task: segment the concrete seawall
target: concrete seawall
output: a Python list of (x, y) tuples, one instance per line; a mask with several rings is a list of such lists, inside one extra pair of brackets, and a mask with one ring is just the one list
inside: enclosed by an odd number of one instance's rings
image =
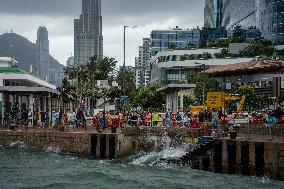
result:
[(179, 143), (184, 140), (182, 131), (177, 129), (169, 131), (162, 129), (141, 129), (137, 127), (123, 129), (122, 133), (119, 130), (118, 133), (111, 133), (110, 130), (101, 133), (91, 132), (63, 132), (43, 130), (16, 131), (8, 130), (0, 130), (0, 145), (8, 146), (14, 142), (21, 142), (25, 144), (29, 150), (41, 150), (45, 151), (51, 148), (58, 149), (61, 153), (65, 153), (78, 155), (89, 156), (99, 159), (117, 158), (126, 157), (138, 150), (150, 151), (163, 143), (162, 140), (165, 136), (170, 137), (172, 142)]
[(65, 132), (43, 131), (16, 131), (2, 130), (0, 133), (0, 145), (9, 145), (14, 142), (21, 142), (25, 144), (29, 150), (47, 150), (50, 148), (58, 149), (62, 153), (74, 154), (76, 155), (91, 156), (95, 158), (115, 158), (120, 155), (118, 146), (119, 142), (119, 134), (104, 133), (100, 134), (93, 133), (77, 132)]
[[(92, 157), (98, 159), (110, 159), (126, 157), (138, 151), (142, 150), (146, 151), (157, 150), (165, 148), (165, 143), (170, 143), (170, 146), (178, 146), (181, 144), (191, 144), (188, 140), (192, 135), (196, 137), (202, 135), (202, 130), (181, 129), (167, 128), (142, 128), (134, 127), (125, 129), (116, 133), (111, 133), (108, 131), (102, 133), (88, 132), (64, 132), (41, 130), (18, 131), (0, 130), (0, 145), (8, 146), (12, 143), (17, 141), (22, 142), (26, 145), (29, 150), (45, 151), (51, 148), (57, 149), (62, 153), (80, 155)], [(180, 158), (183, 164), (191, 166), (192, 168), (219, 173), (237, 174), (263, 176), (267, 176), (279, 179), (284, 179), (284, 140), (275, 141), (247, 140), (238, 139), (218, 138), (201, 145)]]
[(253, 175), (258, 176), (267, 176), (283, 180), (284, 178), (284, 142), (262, 141), (245, 141), (226, 139), (216, 139), (208, 143), (202, 145), (183, 157), (185, 161), (183, 162), (189, 165), (194, 168), (206, 171), (211, 171), (216, 173), (233, 174)]

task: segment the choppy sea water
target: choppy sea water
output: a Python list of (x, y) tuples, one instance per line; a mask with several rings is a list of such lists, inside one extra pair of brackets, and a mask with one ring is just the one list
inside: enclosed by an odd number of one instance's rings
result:
[(155, 164), (156, 160), (160, 158), (169, 158), (181, 155), (185, 153), (183, 148), (168, 148), (157, 152), (140, 153), (122, 160), (95, 160), (86, 158), (60, 154), (59, 150), (51, 147), (45, 152), (29, 152), (23, 143), (13, 143), (8, 148), (0, 146), (0, 188), (6, 189), (13, 188), (65, 188), (69, 189), (88, 188), (106, 188), (127, 189), (146, 188), (144, 189), (167, 188), (206, 189), (216, 188), (221, 189), (284, 189), (284, 182), (272, 180), (266, 177), (250, 177), (238, 175), (229, 175), (217, 174), (196, 170), (186, 167), (163, 164)]

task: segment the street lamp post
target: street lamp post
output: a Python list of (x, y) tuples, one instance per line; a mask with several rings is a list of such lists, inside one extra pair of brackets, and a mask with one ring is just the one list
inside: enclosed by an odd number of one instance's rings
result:
[(122, 89), (124, 96), (125, 94), (124, 95), (125, 91), (125, 79), (124, 81), (125, 77), (124, 79), (125, 75), (125, 67), (126, 61), (125, 63), (126, 59), (125, 61), (126, 57), (126, 28), (130, 26), (124, 26), (124, 52), (123, 67), (123, 78)]
[[(126, 28), (131, 27), (129, 26), (123, 26), (124, 30), (124, 52), (123, 67), (123, 76), (122, 91), (125, 96), (125, 78), (126, 64), (125, 66), (126, 62)], [(139, 26), (134, 26), (131, 28), (135, 28)]]

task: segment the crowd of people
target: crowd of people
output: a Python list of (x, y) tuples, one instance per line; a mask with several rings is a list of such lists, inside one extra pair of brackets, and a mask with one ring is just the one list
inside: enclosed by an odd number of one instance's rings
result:
[[(206, 109), (202, 110), (197, 113), (179, 110), (178, 112), (169, 112), (164, 113), (154, 112), (148, 112), (143, 110), (137, 111), (113, 112), (103, 112), (103, 111), (90, 115), (84, 108), (70, 109), (64, 113), (60, 110), (52, 111), (50, 117), (50, 111), (36, 109), (34, 112), (30, 109), (24, 109), (14, 108), (12, 112), (4, 116), (4, 123), (10, 118), (15, 125), (22, 128), (53, 128), (68, 127), (73, 129), (76, 128), (86, 128), (91, 126), (97, 129), (106, 128), (112, 128), (134, 126), (146, 126), (153, 127), (157, 126), (172, 127), (199, 128), (201, 123), (209, 123), (216, 126), (220, 123), (225, 123), (227, 118), (232, 119), (251, 119), (253, 124), (271, 122), (276, 123), (283, 115), (283, 110), (280, 116), (279, 110), (274, 112), (262, 113), (261, 116), (258, 114), (236, 114), (226, 115), (225, 110), (221, 108), (217, 109)], [(275, 117), (279, 118), (272, 120)], [(89, 122), (86, 120), (92, 120)]]
[(185, 112), (181, 110), (177, 112), (168, 112), (164, 113), (152, 112), (147, 112), (142, 110), (140, 111), (132, 111), (123, 113), (121, 112), (114, 114), (107, 112), (105, 114), (101, 113), (98, 113), (92, 116), (92, 126), (97, 127), (111, 127), (111, 128), (115, 127), (138, 126), (146, 126), (153, 127), (157, 126), (174, 127), (197, 127), (199, 122), (212, 122), (213, 119), (219, 119), (221, 112), (213, 113), (209, 110), (203, 111), (198, 114), (194, 114), (190, 112)]
[(80, 108), (78, 110), (74, 110), (70, 109), (66, 114), (62, 113), (64, 112), (59, 110), (53, 110), (50, 114), (50, 110), (45, 111), (44, 109), (40, 110), (41, 109), (37, 109), (34, 111), (30, 110), (32, 109), (20, 108), (13, 108), (11, 112), (7, 112), (5, 113), (3, 119), (1, 116), (1, 123), (2, 127), (9, 127), (13, 125), (22, 129), (35, 128), (57, 128), (68, 123), (77, 127), (83, 127), (84, 125), (86, 116), (84, 110)]

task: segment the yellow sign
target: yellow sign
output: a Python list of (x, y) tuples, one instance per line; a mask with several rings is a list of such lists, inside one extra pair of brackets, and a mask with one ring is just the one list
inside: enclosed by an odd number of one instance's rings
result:
[(207, 95), (207, 102), (206, 100), (207, 107), (216, 108), (224, 107), (225, 105), (225, 93), (223, 92), (208, 92)]
[(190, 110), (191, 110), (192, 113), (198, 113), (203, 110), (207, 108), (204, 106), (191, 106)]

